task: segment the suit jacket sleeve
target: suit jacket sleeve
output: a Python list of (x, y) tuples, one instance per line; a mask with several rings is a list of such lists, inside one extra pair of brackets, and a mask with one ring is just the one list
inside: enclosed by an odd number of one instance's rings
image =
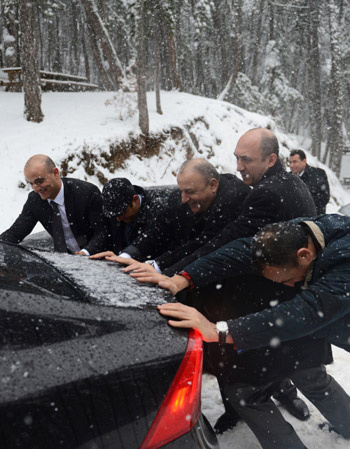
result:
[(28, 198), (25, 204), (21, 213), (10, 228), (4, 232), (0, 235), (0, 239), (13, 243), (19, 243), (28, 235), (29, 235), (39, 220), (34, 212), (35, 208), (34, 206), (35, 200), (34, 196), (32, 191), (28, 196)]
[(242, 238), (233, 241), (213, 252), (195, 261), (189, 265), (184, 267), (184, 270), (190, 275), (193, 282), (196, 287), (202, 287), (215, 282), (219, 282), (232, 277), (248, 274), (252, 274), (254, 272), (251, 260), (251, 246), (252, 238)]
[(318, 174), (316, 192), (314, 199), (317, 210), (318, 211), (324, 211), (327, 204), (328, 204), (330, 197), (330, 190), (328, 180), (326, 173), (323, 169), (319, 169)]
[(222, 232), (182, 260), (170, 267), (164, 270), (164, 274), (170, 276), (178, 272), (195, 260), (203, 257), (208, 254), (225, 245), (231, 241), (236, 239), (253, 235), (261, 228), (265, 225), (271, 222), (279, 221), (283, 218), (278, 216), (278, 212), (280, 208), (280, 197), (272, 192), (256, 186), (250, 193), (244, 202), (240, 215), (234, 220), (228, 223), (224, 228)]
[(350, 313), (350, 301), (346, 294), (350, 287), (350, 262), (347, 261), (340, 265), (336, 265), (307, 289), (295, 296), (292, 300), (279, 304), (272, 308), (237, 319), (228, 321), (230, 331), (238, 349), (245, 350), (267, 346), (273, 342), (277, 343), (295, 339), (312, 334), (324, 328)]

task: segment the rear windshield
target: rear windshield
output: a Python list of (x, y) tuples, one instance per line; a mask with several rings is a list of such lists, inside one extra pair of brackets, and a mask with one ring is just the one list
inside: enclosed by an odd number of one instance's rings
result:
[(39, 257), (25, 249), (18, 246), (0, 242), (0, 288), (6, 290), (24, 291), (32, 293), (39, 293), (44, 291), (48, 291), (70, 299), (83, 299), (85, 295), (62, 274)]

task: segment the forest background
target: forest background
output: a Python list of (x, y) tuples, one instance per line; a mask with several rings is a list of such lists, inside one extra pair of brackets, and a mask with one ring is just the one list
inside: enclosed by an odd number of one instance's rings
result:
[(350, 0), (297, 0), (292, 3), (285, 0), (12, 0), (0, 0), (0, 67), (22, 67), (23, 86), (25, 94), (25, 115), (28, 120), (41, 122), (45, 113), (41, 108), (39, 70), (69, 73), (83, 76), (103, 90), (115, 91), (122, 95), (133, 90), (138, 92), (139, 122), (146, 154), (150, 140), (147, 138), (149, 130), (146, 91), (154, 90), (157, 98), (157, 112), (161, 113), (161, 90), (177, 90), (230, 102), (243, 108), (272, 117), (280, 128), (289, 133), (309, 136), (310, 147), (305, 148), (340, 176), (342, 156), (349, 150), (350, 120)]

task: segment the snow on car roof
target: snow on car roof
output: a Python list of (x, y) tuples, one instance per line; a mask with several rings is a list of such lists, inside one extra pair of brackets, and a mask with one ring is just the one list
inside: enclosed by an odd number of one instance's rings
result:
[(140, 307), (146, 304), (159, 304), (170, 300), (170, 294), (154, 285), (146, 284), (141, 284), (125, 273), (121, 271), (121, 265), (103, 260), (91, 260), (84, 256), (75, 256), (67, 254), (40, 251), (36, 250), (35, 252), (46, 260), (57, 269), (65, 274), (87, 294), (89, 298), (102, 304), (123, 307)]

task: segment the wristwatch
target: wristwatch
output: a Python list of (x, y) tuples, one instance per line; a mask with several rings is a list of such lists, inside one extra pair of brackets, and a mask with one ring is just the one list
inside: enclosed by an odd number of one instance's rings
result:
[(229, 332), (229, 330), (228, 325), (226, 321), (218, 321), (220, 322), (216, 322), (215, 329), (219, 336), (219, 344), (222, 345), (226, 343), (226, 338)]

